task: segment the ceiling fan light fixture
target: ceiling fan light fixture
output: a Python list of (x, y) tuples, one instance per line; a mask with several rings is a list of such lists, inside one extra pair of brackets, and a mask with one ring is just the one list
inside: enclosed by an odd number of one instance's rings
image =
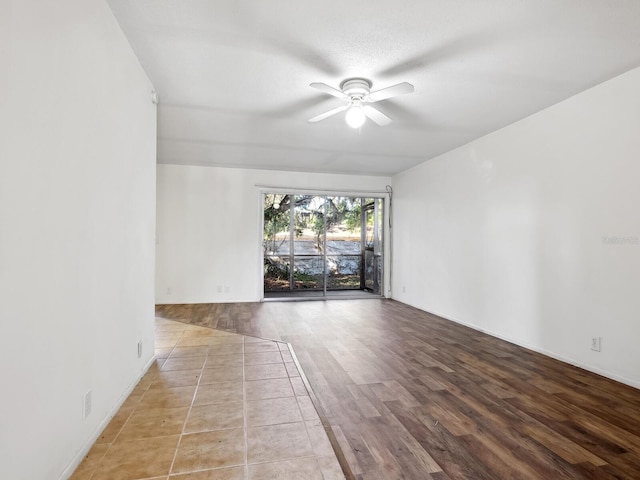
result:
[(361, 104), (354, 102), (348, 109), (345, 115), (345, 120), (348, 126), (355, 129), (359, 128), (365, 123), (366, 117)]
[(347, 79), (341, 83), (339, 90), (321, 82), (310, 83), (311, 87), (347, 102), (343, 105), (309, 119), (308, 122), (315, 123), (342, 112), (346, 111), (345, 120), (349, 127), (356, 129), (360, 128), (365, 122), (367, 118), (379, 126), (384, 126), (391, 123), (391, 118), (369, 104), (392, 98), (396, 96), (414, 92), (414, 86), (406, 82), (399, 83), (379, 90), (371, 91), (372, 83), (368, 80), (360, 77)]

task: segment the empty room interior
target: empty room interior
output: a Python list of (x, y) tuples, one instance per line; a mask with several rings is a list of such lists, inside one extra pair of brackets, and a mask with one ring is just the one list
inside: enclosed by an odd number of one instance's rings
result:
[(3, 368), (0, 427), (0, 478), (10, 480), (356, 480), (640, 479), (640, 226), (640, 2), (631, 0), (341, 1), (152, 0), (0, 0), (0, 362)]

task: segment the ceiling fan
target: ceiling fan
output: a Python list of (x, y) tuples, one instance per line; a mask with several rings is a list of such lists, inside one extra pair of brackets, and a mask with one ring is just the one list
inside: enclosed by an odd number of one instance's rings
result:
[(368, 80), (363, 78), (350, 78), (341, 82), (339, 90), (324, 83), (311, 83), (310, 86), (347, 102), (346, 104), (309, 119), (308, 122), (315, 123), (346, 110), (345, 120), (351, 128), (360, 128), (368, 118), (380, 126), (388, 125), (392, 121), (389, 117), (369, 104), (394, 97), (400, 95), (414, 92), (414, 87), (410, 83), (404, 82), (371, 92), (372, 83)]

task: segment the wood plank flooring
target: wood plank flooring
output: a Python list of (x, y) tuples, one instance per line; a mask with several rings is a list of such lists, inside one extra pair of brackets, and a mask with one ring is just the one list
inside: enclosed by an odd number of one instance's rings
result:
[(640, 391), (391, 300), (348, 300), (335, 301), (178, 305), (156, 306), (157, 317), (291, 343), (311, 386), (341, 448), (353, 478), (360, 480), (431, 479), (470, 479), (477, 480), (516, 479), (640, 479)]

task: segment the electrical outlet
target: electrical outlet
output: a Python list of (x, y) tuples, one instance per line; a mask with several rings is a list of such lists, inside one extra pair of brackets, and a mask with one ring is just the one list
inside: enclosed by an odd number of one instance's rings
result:
[(92, 392), (93, 391), (89, 390), (83, 395), (83, 403), (82, 405), (83, 409), (82, 411), (83, 419), (86, 419), (90, 414), (92, 410)]
[(402, 292), (405, 293), (406, 293), (406, 288), (404, 285), (402, 288)]
[(222, 293), (223, 289), (222, 291), (223, 288), (222, 285), (218, 285), (217, 288), (217, 293)]
[(591, 340), (591, 350), (598, 352), (602, 351), (601, 350), (601, 337), (592, 337)]
[(141, 341), (139, 341), (137, 347), (137, 352), (138, 358), (141, 358), (142, 354), (143, 342)]
[(171, 287), (167, 287), (166, 289), (166, 293), (168, 294), (172, 294), (172, 289)]

